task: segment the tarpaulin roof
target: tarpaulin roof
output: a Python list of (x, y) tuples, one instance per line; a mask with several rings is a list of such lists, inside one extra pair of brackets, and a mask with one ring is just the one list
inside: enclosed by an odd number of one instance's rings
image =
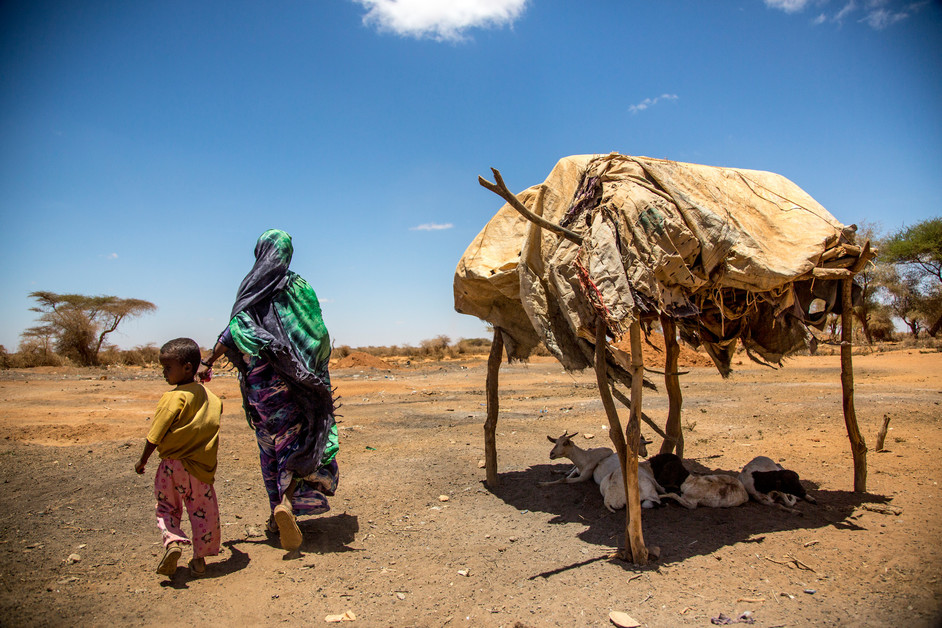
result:
[(725, 375), (737, 340), (764, 359), (775, 363), (810, 340), (807, 325), (822, 325), (827, 311), (839, 311), (835, 280), (815, 278), (811, 271), (820, 265), (843, 269), (853, 264), (854, 227), (845, 227), (797, 185), (780, 175), (762, 171), (714, 167), (612, 153), (608, 155), (581, 155), (562, 158), (543, 182), (516, 195), (529, 210), (580, 235), (581, 245), (531, 223), (508, 204), (503, 206), (471, 243), (458, 263), (454, 282), (455, 310), (483, 319), (502, 330), (509, 358), (526, 358), (540, 341), (569, 369), (589, 366), (585, 342), (594, 338), (595, 321), (602, 316), (618, 340), (637, 315), (644, 320), (665, 314), (675, 319), (684, 341), (705, 347)]

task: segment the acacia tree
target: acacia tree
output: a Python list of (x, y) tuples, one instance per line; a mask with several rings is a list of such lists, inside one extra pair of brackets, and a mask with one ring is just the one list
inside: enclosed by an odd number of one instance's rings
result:
[(917, 288), (918, 280), (910, 273), (901, 274), (895, 265), (883, 265), (881, 269), (879, 281), (886, 299), (886, 306), (896, 318), (900, 319), (909, 329), (914, 338), (918, 338), (919, 331), (923, 327), (922, 302)]
[(882, 242), (881, 261), (902, 268), (898, 275), (903, 281), (904, 287), (912, 291), (910, 309), (924, 318), (928, 334), (934, 337), (942, 327), (942, 218), (932, 218), (902, 229)]
[(74, 294), (59, 294), (47, 291), (35, 291), (28, 296), (37, 300), (37, 305), (30, 310), (40, 313), (39, 321), (52, 330), (57, 352), (87, 366), (98, 364), (98, 355), (107, 335), (116, 330), (122, 321), (157, 309), (156, 305), (148, 301), (137, 299), (126, 299), (113, 296), (90, 296)]
[[(871, 329), (871, 321), (881, 307), (877, 295), (878, 290), (877, 269), (874, 264), (868, 264), (855, 276), (854, 280), (861, 290), (859, 301), (854, 307), (854, 314), (859, 322), (868, 344), (873, 345), (874, 335)], [(879, 247), (880, 242), (878, 238), (878, 225), (864, 221), (859, 224), (857, 242), (870, 241)]]

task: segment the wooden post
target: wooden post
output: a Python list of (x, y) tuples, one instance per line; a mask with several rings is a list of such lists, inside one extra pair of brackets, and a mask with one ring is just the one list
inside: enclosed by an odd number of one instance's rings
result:
[[(632, 384), (631, 417), (628, 428), (630, 439), (626, 442), (611, 392), (606, 358), (607, 324), (601, 319), (597, 322), (595, 342), (595, 367), (600, 395), (610, 426), (610, 437), (617, 451), (622, 469), (626, 495), (626, 537), (623, 558), (636, 564), (645, 564), (649, 555), (642, 536), (640, 496), (638, 484), (638, 470), (637, 451), (640, 445), (640, 392), (642, 384), (643, 367), (634, 368), (634, 355), (637, 350), (640, 365), (640, 324), (634, 323), (631, 328), (633, 365)], [(637, 332), (637, 343), (633, 342)]]
[(486, 485), (490, 488), (496, 488), (499, 484), (497, 469), (496, 432), (499, 409), (499, 394), (498, 387), (499, 373), (503, 352), (503, 340), (500, 328), (495, 327), (493, 339), (488, 360), (486, 383), (486, 418), (484, 426)]
[(683, 400), (678, 373), (678, 365), (680, 349), (677, 340), (676, 325), (670, 316), (662, 314), (660, 318), (665, 342), (665, 386), (667, 390), (669, 403), (669, 411), (665, 431), (667, 436), (662, 443), (659, 453), (670, 453), (676, 451), (678, 457), (683, 458), (684, 444), (681, 422), (681, 412)]
[(643, 373), (643, 364), (640, 321), (636, 320), (630, 326), (629, 334), (631, 346), (632, 368), (632, 384), (631, 405), (628, 425), (626, 429), (626, 438), (628, 446), (627, 464), (623, 470), (626, 487), (628, 521), (626, 534), (629, 539), (634, 562), (641, 564), (647, 563), (648, 551), (644, 543), (642, 531), (642, 515), (638, 474), (638, 457), (640, 446), (640, 422), (642, 403)]
[(853, 331), (852, 290), (853, 282), (852, 278), (841, 280), (842, 295), (841, 370), (841, 379), (843, 398), (843, 412), (847, 431), (851, 446), (854, 465), (854, 492), (866, 492), (867, 465), (866, 461), (867, 447), (859, 429), (854, 406), (854, 383), (852, 359)]
[(888, 428), (890, 420), (890, 416), (887, 414), (885, 414), (883, 423), (882, 427), (877, 436), (875, 447), (875, 451), (880, 452), (884, 451), (884, 446), (886, 437), (888, 432)]

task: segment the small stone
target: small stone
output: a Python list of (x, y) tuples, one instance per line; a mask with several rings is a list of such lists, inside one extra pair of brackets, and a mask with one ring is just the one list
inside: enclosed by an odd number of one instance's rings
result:
[(441, 494), (443, 495), (439, 495), (438, 500), (441, 502), (446, 502), (450, 499), (448, 495), (447, 495)]
[(264, 536), (258, 526), (249, 525), (244, 528), (247, 538), (255, 538)]
[(465, 577), (469, 576), (469, 570), (465, 569), (458, 570), (457, 574)]
[(400, 600), (404, 600), (406, 596), (405, 595), (403, 592), (396, 592), (396, 597)]
[(816, 590), (814, 589), (810, 589), (810, 588), (804, 590), (804, 593), (812, 595), (816, 593)]
[(81, 561), (81, 556), (77, 554), (74, 553), (69, 555), (66, 561), (69, 564), (73, 564), (77, 563)]
[(478, 461), (478, 468), (484, 468), (486, 467), (486, 463), (484, 459)]

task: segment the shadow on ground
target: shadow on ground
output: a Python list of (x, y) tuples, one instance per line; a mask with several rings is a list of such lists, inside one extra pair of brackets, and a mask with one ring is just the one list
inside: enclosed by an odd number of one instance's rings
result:
[[(660, 556), (655, 566), (681, 562), (691, 557), (712, 554), (721, 548), (742, 543), (755, 543), (759, 554), (768, 534), (780, 531), (805, 529), (810, 531), (831, 526), (844, 530), (863, 530), (854, 520), (854, 510), (865, 504), (886, 504), (889, 498), (879, 495), (846, 491), (818, 491), (813, 483), (804, 482), (818, 502), (816, 506), (802, 501), (796, 506), (802, 514), (795, 514), (751, 502), (735, 508), (700, 508), (689, 510), (675, 503), (666, 503), (663, 507), (643, 510), (642, 523), (645, 544), (661, 548)], [(597, 485), (593, 482), (540, 487), (537, 483), (553, 478), (560, 465), (535, 465), (525, 470), (500, 474), (500, 485), (490, 492), (515, 509), (550, 513), (549, 525), (577, 523), (588, 527), (577, 536), (584, 542), (609, 548), (624, 546), (625, 509), (611, 513), (606, 509)], [(717, 473), (733, 473), (721, 470), (713, 470)]]

